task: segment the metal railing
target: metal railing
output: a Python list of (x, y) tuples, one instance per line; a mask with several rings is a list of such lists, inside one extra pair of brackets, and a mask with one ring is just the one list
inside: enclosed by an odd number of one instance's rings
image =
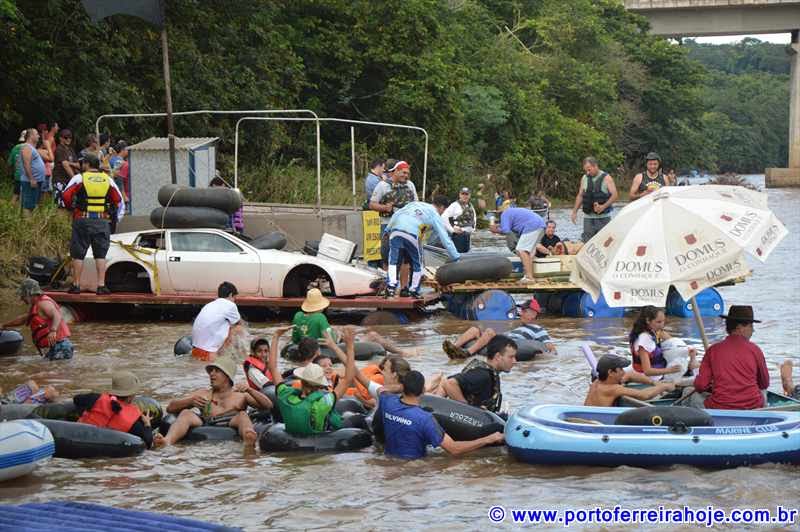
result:
[[(239, 119), (236, 124), (235, 131), (234, 183), (238, 189), (238, 167), (239, 131), (241, 123), (247, 121), (294, 121), (303, 122), (312, 121), (316, 122), (317, 168), (317, 199), (316, 204), (318, 211), (321, 206), (321, 175), (320, 152), (320, 122), (328, 122), (372, 126), (396, 128), (414, 130), (422, 132), (425, 139), (424, 150), (422, 195), (423, 201), (426, 196), (427, 172), (427, 160), (429, 144), (429, 135), (424, 128), (402, 124), (387, 123), (331, 118), (277, 117), (251, 117), (247, 116)], [(355, 209), (356, 201), (355, 146), (355, 130), (351, 125), (351, 156), (352, 190), (353, 200)]]

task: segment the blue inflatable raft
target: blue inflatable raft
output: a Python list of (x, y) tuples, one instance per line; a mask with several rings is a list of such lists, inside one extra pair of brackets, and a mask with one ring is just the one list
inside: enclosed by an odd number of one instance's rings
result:
[(510, 417), (505, 428), (506, 442), (512, 454), (522, 462), (551, 465), (648, 466), (685, 464), (708, 467), (732, 467), (773, 462), (800, 464), (800, 413), (787, 412), (707, 410), (687, 409), (706, 417), (710, 426), (689, 426), (683, 422), (663, 423), (660, 415), (655, 423), (616, 424), (619, 415), (636, 410), (645, 412), (649, 409), (612, 408), (558, 405), (536, 405), (519, 410)]

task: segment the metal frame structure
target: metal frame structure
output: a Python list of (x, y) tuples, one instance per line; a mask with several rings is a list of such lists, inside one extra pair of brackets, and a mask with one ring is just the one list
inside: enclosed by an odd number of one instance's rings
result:
[[(423, 133), (425, 139), (424, 152), (422, 198), (425, 198), (427, 179), (427, 160), (429, 145), (429, 136), (426, 130), (420, 127), (407, 125), (333, 118), (320, 118), (314, 111), (307, 109), (265, 109), (261, 110), (201, 110), (173, 112), (172, 116), (187, 116), (203, 114), (222, 115), (253, 115), (276, 114), (308, 114), (312, 117), (281, 117), (247, 116), (240, 118), (235, 125), (234, 168), (234, 186), (238, 188), (238, 170), (239, 132), (240, 124), (245, 121), (314, 121), (316, 128), (316, 155), (317, 197), (316, 206), (317, 210), (321, 211), (321, 145), (320, 122), (328, 122), (407, 129), (419, 131)], [(166, 117), (168, 113), (128, 113), (126, 114), (105, 114), (98, 117), (95, 123), (95, 132), (99, 139), (101, 120), (111, 118), (149, 118)], [(353, 205), (356, 206), (355, 143), (355, 128), (351, 126), (351, 161)]]
[[(317, 168), (317, 200), (316, 205), (317, 209), (321, 210), (321, 176), (320, 153), (320, 122), (327, 122), (406, 129), (419, 131), (423, 133), (425, 140), (423, 166), (423, 175), (422, 198), (425, 198), (427, 179), (427, 160), (429, 144), (429, 136), (426, 130), (420, 127), (401, 124), (388, 123), (332, 118), (279, 117), (255, 117), (245, 116), (238, 120), (235, 129), (235, 139), (234, 182), (238, 188), (238, 167), (239, 131), (241, 123), (247, 121), (296, 121), (303, 122), (312, 121), (316, 122)], [(355, 209), (356, 201), (355, 150), (355, 128), (351, 126), (351, 153), (352, 193)]]

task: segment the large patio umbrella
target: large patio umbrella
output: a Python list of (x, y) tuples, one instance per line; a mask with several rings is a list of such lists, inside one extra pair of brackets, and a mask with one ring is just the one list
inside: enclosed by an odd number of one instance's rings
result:
[(681, 187), (665, 187), (627, 205), (577, 253), (571, 280), (597, 300), (602, 292), (608, 305), (614, 307), (665, 306), (669, 289), (672, 285), (685, 300), (691, 300), (703, 341), (707, 344), (695, 297), (702, 289), (737, 278), (748, 272), (745, 253), (763, 262), (787, 233), (786, 228), (767, 207), (767, 195), (744, 187), (719, 185), (702, 185)]

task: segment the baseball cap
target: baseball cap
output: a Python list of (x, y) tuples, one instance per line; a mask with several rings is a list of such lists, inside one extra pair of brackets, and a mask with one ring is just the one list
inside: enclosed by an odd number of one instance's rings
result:
[(59, 135), (62, 138), (72, 138), (72, 133), (70, 129), (66, 128), (60, 130)]
[(605, 379), (610, 371), (620, 368), (624, 368), (630, 365), (630, 361), (629, 359), (614, 355), (602, 355), (597, 363), (596, 370), (598, 375)]
[(392, 167), (388, 168), (387, 172), (388, 171), (391, 172), (402, 169), (409, 169), (410, 167), (409, 163), (405, 162), (407, 161), (397, 161)]
[(538, 302), (535, 298), (531, 298), (522, 304), (516, 306), (521, 310), (530, 309), (535, 311), (538, 313), (542, 313), (541, 307)]
[(460, 189), (460, 193), (464, 193), (468, 194), (470, 193), (470, 189), (468, 187), (464, 187)]

